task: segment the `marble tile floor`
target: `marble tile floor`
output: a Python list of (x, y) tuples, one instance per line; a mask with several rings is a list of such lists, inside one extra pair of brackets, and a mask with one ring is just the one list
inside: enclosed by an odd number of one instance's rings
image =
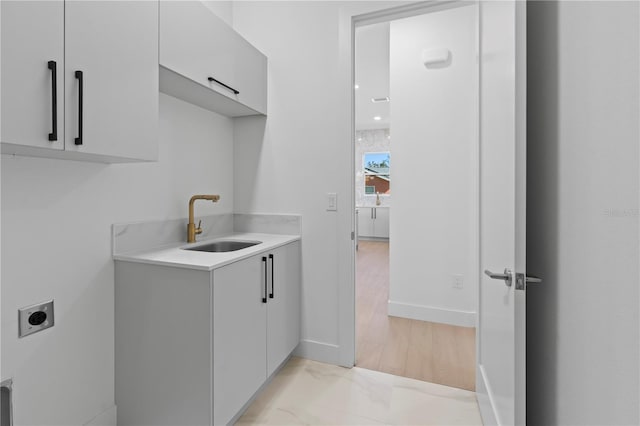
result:
[(479, 409), (473, 392), (355, 367), (350, 369), (294, 357), (278, 373), (238, 421), (236, 425), (391, 425), (482, 425)]

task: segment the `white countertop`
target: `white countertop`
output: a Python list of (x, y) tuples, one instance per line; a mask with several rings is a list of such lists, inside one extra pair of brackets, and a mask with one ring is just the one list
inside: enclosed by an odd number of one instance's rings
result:
[[(234, 233), (191, 243), (177, 243), (142, 251), (130, 252), (114, 255), (114, 260), (176, 267), (209, 271), (252, 256), (284, 245), (301, 239), (299, 235), (285, 235), (254, 233)], [(182, 248), (204, 245), (219, 240), (260, 241), (262, 243), (246, 248), (229, 252), (206, 252), (187, 250)]]

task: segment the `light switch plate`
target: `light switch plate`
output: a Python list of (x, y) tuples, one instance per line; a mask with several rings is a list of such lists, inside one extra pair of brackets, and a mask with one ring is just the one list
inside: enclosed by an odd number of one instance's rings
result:
[(335, 193), (327, 193), (327, 211), (337, 211), (337, 194)]
[(463, 275), (459, 274), (456, 274), (452, 276), (452, 284), (453, 288), (460, 289), (462, 289), (464, 286), (464, 279)]
[(19, 337), (24, 337), (42, 330), (52, 327), (54, 324), (54, 303), (52, 299), (51, 301), (44, 302), (19, 309), (18, 311), (19, 323)]

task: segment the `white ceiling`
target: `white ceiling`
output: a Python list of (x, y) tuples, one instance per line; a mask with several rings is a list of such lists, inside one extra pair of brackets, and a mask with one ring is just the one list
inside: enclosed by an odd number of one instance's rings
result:
[[(389, 42), (390, 26), (389, 22), (375, 24), (356, 28), (355, 41), (355, 83), (360, 87), (355, 92), (355, 124), (356, 130), (389, 128), (390, 103), (372, 103), (371, 98), (381, 98), (389, 96)], [(374, 120), (375, 115), (382, 118), (378, 121)]]

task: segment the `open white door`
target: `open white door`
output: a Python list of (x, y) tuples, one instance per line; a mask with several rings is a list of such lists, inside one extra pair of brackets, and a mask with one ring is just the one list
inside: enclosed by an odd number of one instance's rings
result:
[(480, 0), (480, 264), (482, 272), (479, 286), (477, 341), (477, 398), (485, 425), (509, 425), (526, 423), (526, 310), (525, 284), (526, 261), (526, 1), (517, 0), (503, 1)]

